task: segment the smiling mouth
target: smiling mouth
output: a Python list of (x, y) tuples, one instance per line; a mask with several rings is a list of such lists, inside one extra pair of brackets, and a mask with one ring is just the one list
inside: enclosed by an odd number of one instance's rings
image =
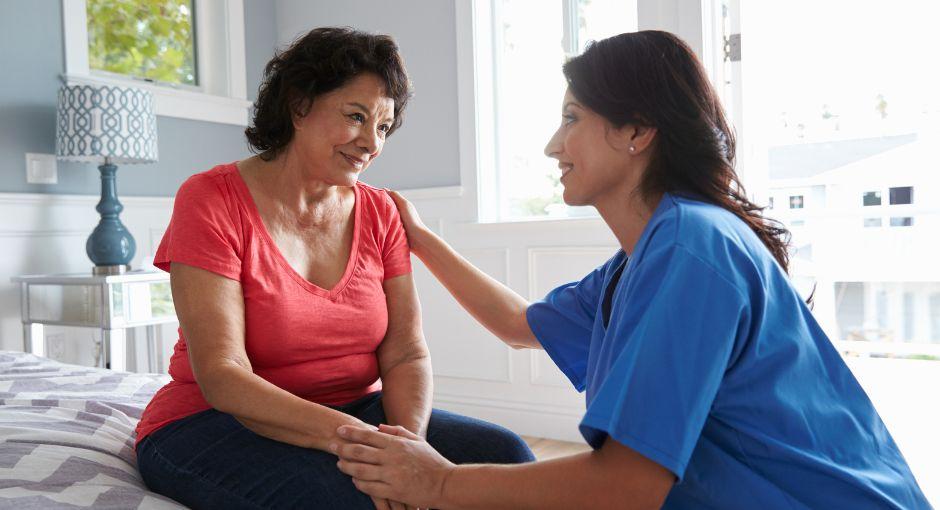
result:
[(561, 176), (562, 180), (565, 176), (573, 171), (573, 165), (569, 164), (560, 164), (559, 167), (560, 168), (562, 172)]
[(365, 160), (360, 159), (352, 157), (344, 153), (341, 153), (344, 158), (353, 166), (358, 169), (362, 169), (366, 163)]

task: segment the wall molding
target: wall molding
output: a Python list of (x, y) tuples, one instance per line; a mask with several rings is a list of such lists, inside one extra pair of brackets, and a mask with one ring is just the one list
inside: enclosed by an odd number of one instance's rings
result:
[[(94, 207), (100, 200), (100, 195), (60, 194), (28, 193), (16, 193), (0, 192), (0, 206), (9, 205), (43, 206), (54, 205), (74, 205)], [(140, 196), (119, 196), (119, 200), (127, 209), (127, 205), (134, 205), (144, 207), (156, 207), (173, 206), (174, 197)]]
[(78, 230), (26, 230), (4, 229), (0, 229), (0, 237), (70, 237), (74, 236), (81, 237), (87, 237), (92, 231)]
[(464, 196), (464, 187), (458, 186), (431, 187), (403, 189), (395, 190), (402, 194), (408, 201), (429, 200), (434, 200), (458, 198)]
[(434, 392), (434, 398), (435, 402), (469, 405), (519, 411), (540, 413), (581, 418), (584, 413), (583, 406), (569, 406), (495, 397), (481, 397), (445, 392)]

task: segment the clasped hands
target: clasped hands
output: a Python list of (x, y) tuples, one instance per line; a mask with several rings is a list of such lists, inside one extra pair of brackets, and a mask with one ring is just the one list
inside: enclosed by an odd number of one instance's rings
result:
[(336, 429), (340, 440), (329, 445), (330, 451), (339, 457), (338, 468), (344, 473), (352, 477), (354, 485), (361, 491), (376, 499), (400, 502), (412, 508), (433, 508), (443, 506), (444, 486), (455, 466), (436, 451), (422, 438), (403, 427), (382, 424), (375, 430), (345, 425)]

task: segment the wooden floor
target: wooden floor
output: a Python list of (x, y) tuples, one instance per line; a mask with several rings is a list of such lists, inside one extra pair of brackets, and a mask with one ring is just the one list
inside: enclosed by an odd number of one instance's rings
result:
[(570, 455), (587, 451), (591, 449), (587, 444), (561, 441), (527, 436), (521, 436), (526, 442), (538, 460), (545, 460)]

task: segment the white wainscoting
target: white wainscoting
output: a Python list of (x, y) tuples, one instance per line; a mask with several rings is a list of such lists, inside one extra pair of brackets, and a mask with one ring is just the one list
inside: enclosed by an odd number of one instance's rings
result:
[[(565, 440), (581, 441), (577, 426), (584, 412), (584, 396), (576, 392), (566, 378), (543, 351), (510, 349), (472, 319), (433, 277), (417, 258), (413, 258), (416, 279), (422, 305), (424, 328), (433, 359), (436, 407), (466, 414), (504, 425), (522, 434)], [(425, 193), (418, 195), (407, 192), (403, 194), (413, 201), (427, 224), (476, 266), (530, 300), (539, 299), (556, 286), (580, 279), (615, 253), (617, 246), (616, 239), (599, 219), (490, 223), (467, 220), (467, 198)]]
[[(524, 434), (559, 439), (580, 440), (576, 427), (585, 407), (583, 399), (542, 351), (512, 350), (475, 322), (415, 257), (415, 277), (422, 302), (424, 326), (435, 369), (435, 406), (496, 422)], [(598, 219), (483, 224), (465, 220), (465, 200), (459, 187), (408, 191), (404, 194), (415, 202), (426, 223), (481, 269), (529, 299), (537, 299), (559, 284), (579, 279), (614, 253), (617, 242)], [(25, 274), (91, 271), (84, 249), (85, 240), (99, 218), (94, 208), (99, 197), (58, 195), (0, 194), (0, 298), (0, 349), (22, 349), (22, 333), (18, 288), (8, 281), (11, 276)], [(150, 260), (171, 216), (172, 198), (122, 197), (125, 208), (121, 217), (138, 242), (134, 268)], [(97, 331), (77, 328), (48, 328), (47, 334), (64, 335), (69, 342), (60, 360), (89, 365), (94, 359), (94, 339), (100, 338)], [(146, 366), (142, 335), (129, 335), (128, 367)], [(176, 336), (175, 325), (159, 328), (161, 362), (165, 370)]]
[[(100, 198), (96, 196), (25, 194), (0, 193), (0, 319), (0, 350), (19, 350), (23, 348), (23, 329), (21, 321), (19, 287), (10, 282), (10, 277), (27, 274), (68, 273), (90, 273), (92, 265), (85, 252), (85, 242), (100, 218), (95, 208)], [(138, 268), (150, 261), (169, 220), (173, 203), (173, 198), (120, 197), (124, 210), (121, 215), (122, 221), (136, 239), (137, 250), (131, 267)], [(95, 341), (100, 341), (100, 331), (86, 328), (45, 327), (46, 338), (56, 335), (63, 341), (64, 350), (59, 360), (81, 364), (93, 364)], [(129, 333), (128, 367), (146, 366), (144, 335)], [(163, 361), (168, 361), (176, 334), (174, 325), (156, 327), (159, 351)]]

